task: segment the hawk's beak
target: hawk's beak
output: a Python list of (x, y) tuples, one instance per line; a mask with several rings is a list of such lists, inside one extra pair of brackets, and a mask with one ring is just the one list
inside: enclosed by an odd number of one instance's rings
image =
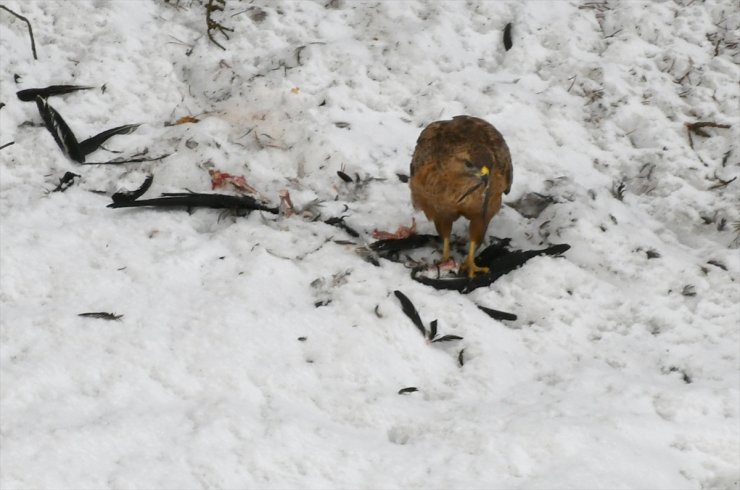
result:
[(481, 180), (483, 183), (485, 191), (481, 213), (484, 218), (487, 213), (488, 205), (490, 198), (490, 193), (489, 178), (490, 172), (489, 167), (485, 166), (481, 168), (480, 175)]

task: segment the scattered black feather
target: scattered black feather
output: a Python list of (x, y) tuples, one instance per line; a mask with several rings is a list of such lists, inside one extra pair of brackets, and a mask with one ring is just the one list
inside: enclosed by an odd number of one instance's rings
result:
[(431, 341), (434, 342), (442, 342), (458, 340), (462, 340), (464, 338), (456, 335), (445, 335), (443, 336), (438, 338), (434, 340)]
[(414, 392), (419, 391), (418, 388), (414, 387), (408, 387), (400, 390), (398, 392), (399, 395), (404, 394), (410, 393)]
[(113, 313), (105, 312), (88, 312), (84, 313), (80, 313), (78, 316), (108, 320), (117, 320), (121, 319), (124, 315), (118, 315)]
[(512, 24), (511, 23), (507, 23), (504, 29), (503, 35), (503, 39), (504, 45), (506, 51), (510, 50), (513, 45), (511, 35)]
[(726, 271), (728, 270), (727, 266), (721, 262), (717, 260), (710, 260), (706, 263), (712, 265)]
[(379, 240), (370, 244), (369, 247), (383, 257), (387, 257), (400, 251), (418, 248), (425, 246), (429, 244), (438, 243), (440, 240), (438, 236), (434, 235), (415, 234), (406, 238)]
[(496, 239), (488, 246), (479, 252), (476, 257), (476, 263), (481, 264), (488, 264), (500, 257), (510, 252), (509, 246), (511, 239), (509, 238), (505, 238), (503, 239)]
[(119, 165), (127, 163), (135, 163), (155, 161), (164, 159), (172, 154), (165, 154), (160, 156), (152, 157), (142, 157), (130, 158), (122, 157), (107, 161), (103, 162), (79, 162), (83, 165)]
[(428, 335), (428, 339), (430, 340), (434, 340), (434, 339), (437, 335), (437, 325), (438, 323), (437, 318), (430, 323), (430, 330)]
[(411, 273), (412, 279), (438, 289), (456, 290), (466, 294), (478, 288), (488, 286), (500, 277), (514, 270), (533, 257), (540, 255), (560, 255), (571, 247), (565, 243), (540, 250), (518, 251), (496, 250), (496, 258), (488, 262), (483, 261), (476, 257), (476, 265), (489, 267), (489, 273), (480, 274), (471, 279), (466, 276), (441, 279), (426, 277), (420, 274), (424, 269), (414, 269)]
[(345, 217), (333, 217), (323, 222), (325, 223), (334, 226), (338, 227), (344, 230), (350, 235), (354, 237), (358, 237), (360, 236), (358, 232), (349, 226), (344, 222)]
[(682, 376), (682, 380), (687, 384), (691, 384), (692, 380), (690, 376), (688, 375), (686, 371), (675, 366), (672, 366), (666, 371), (670, 373), (675, 372), (679, 372)]
[(320, 307), (329, 305), (332, 301), (331, 299), (328, 299), (324, 300), (317, 301), (314, 303), (314, 307), (318, 308)]
[(3, 102), (0, 102), (0, 109), (1, 109), (7, 105)]
[(395, 290), (394, 293), (399, 300), (402, 306), (402, 310), (411, 320), (414, 324), (419, 330), (423, 336), (426, 336), (426, 332), (425, 328), (415, 307), (408, 297), (399, 290)]
[(60, 148), (67, 157), (75, 161), (80, 163), (84, 162), (84, 155), (74, 134), (67, 124), (58, 112), (50, 106), (44, 98), (37, 96), (36, 101), (37, 107), (47, 129), (52, 135)]
[(501, 311), (477, 305), (478, 308), (492, 318), (496, 320), (508, 320), (513, 321), (517, 320), (517, 316), (514, 314)]
[(461, 349), (458, 355), (458, 362), (461, 367), (464, 366), (464, 352), (465, 348)]
[(60, 179), (58, 185), (51, 192), (63, 192), (65, 191), (74, 184), (74, 179), (81, 176), (72, 172), (67, 171)]
[(114, 203), (126, 202), (130, 202), (135, 200), (142, 196), (150, 187), (153, 181), (153, 175), (148, 175), (142, 185), (138, 189), (131, 191), (123, 191), (113, 194), (112, 199)]
[(85, 156), (97, 150), (106, 140), (115, 135), (124, 134), (129, 134), (138, 128), (141, 124), (131, 124), (114, 128), (104, 131), (81, 142), (79, 144), (80, 149)]
[(33, 101), (39, 96), (45, 98), (56, 95), (60, 95), (77, 91), (95, 88), (90, 86), (62, 85), (53, 85), (43, 88), (35, 88), (20, 90), (16, 94), (19, 99), (26, 102)]
[(365, 260), (376, 267), (380, 267), (380, 263), (377, 258), (377, 257), (371, 254), (365, 254), (363, 257)]
[(337, 174), (344, 182), (351, 183), (353, 182), (353, 180), (349, 175), (342, 171), (337, 171)]
[(277, 215), (279, 211), (277, 207), (270, 207), (247, 195), (236, 196), (231, 195), (204, 193), (164, 193), (158, 198), (118, 202), (111, 203), (106, 207), (113, 208), (140, 207), (147, 206), (171, 208), (176, 207), (194, 208), (201, 207), (220, 209), (242, 210), (251, 211), (256, 210), (265, 211)]
[(409, 180), (409, 176), (405, 174), (399, 173), (396, 174), (399, 180), (403, 183), (407, 183)]
[(303, 336), (297, 338), (298, 341), (305, 342), (307, 339), (307, 337)]

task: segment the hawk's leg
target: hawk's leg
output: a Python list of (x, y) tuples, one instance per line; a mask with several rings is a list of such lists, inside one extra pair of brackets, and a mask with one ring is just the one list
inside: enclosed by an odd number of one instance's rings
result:
[(472, 279), (477, 273), (488, 273), (490, 268), (486, 267), (480, 267), (475, 264), (475, 252), (477, 248), (477, 243), (474, 241), (470, 241), (468, 253), (466, 260), (462, 267), (462, 269), (467, 271), (468, 277)]

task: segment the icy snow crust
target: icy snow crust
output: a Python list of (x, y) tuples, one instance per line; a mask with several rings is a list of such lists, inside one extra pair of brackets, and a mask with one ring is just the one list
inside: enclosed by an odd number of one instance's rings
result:
[[(738, 181), (714, 187), (739, 176), (738, 5), (725, 1), (571, 3), (567, 2), (234, 2), (213, 17), (234, 30), (222, 50), (206, 40), (203, 4), (179, 1), (7, 1), (2, 4), (31, 20), (40, 60), (33, 62), (26, 25), (0, 10), (0, 125), (1, 165), (0, 486), (5, 489), (70, 488), (737, 488), (740, 462), (739, 257), (733, 222), (740, 221)], [(322, 223), (258, 213), (239, 218), (213, 211), (106, 210), (112, 191), (137, 187), (149, 171), (155, 175), (150, 197), (163, 192), (210, 191), (209, 167), (244, 177), (275, 205), (280, 189), (288, 189), (297, 208), (318, 200), (322, 219), (342, 215), (367, 244), (374, 228), (392, 230), (416, 217), (422, 234), (434, 227), (411, 208), (409, 190), (395, 173), (406, 173), (417, 135), (426, 124), (459, 114), (482, 116), (503, 132), (513, 155), (515, 174), (508, 205), (530, 192), (552, 195), (555, 202), (531, 220), (507, 205), (493, 220), (487, 236), (510, 237), (516, 249), (566, 242), (573, 246), (564, 258), (540, 257), (469, 296), (415, 284), (403, 265), (384, 261), (376, 268), (356, 254), (345, 231)], [(16, 90), (65, 83), (96, 85), (94, 90), (48, 99), (81, 139), (121, 124), (144, 123), (134, 134), (111, 138), (105, 148), (132, 154), (147, 148), (150, 155), (174, 153), (162, 162), (85, 168), (65, 159), (41, 123), (35, 104), (17, 101)], [(460, 335), (465, 340), (431, 345), (420, 336), (391, 292), (399, 288), (415, 303), (425, 323), (438, 318), (440, 334)], [(691, 149), (684, 122), (731, 123), (731, 129), (705, 128), (711, 137), (694, 136)], [(496, 322), (476, 308), (477, 304), (517, 313), (516, 322)], [(67, 170), (83, 176), (67, 192), (48, 193)], [(378, 179), (356, 187), (338, 179), (337, 170)], [(125, 315), (117, 322), (77, 317), (92, 310)], [(513, 48), (505, 53), (501, 32), (512, 22)], [(164, 126), (186, 115), (199, 116), (198, 124)], [(460, 220), (453, 233), (464, 238), (467, 224)], [(414, 386), (420, 391), (399, 396), (399, 389)], [(101, 150), (96, 161), (118, 156)]]

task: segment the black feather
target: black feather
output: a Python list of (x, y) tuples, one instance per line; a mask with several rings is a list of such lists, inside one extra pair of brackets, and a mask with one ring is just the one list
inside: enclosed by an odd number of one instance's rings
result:
[(415, 307), (408, 297), (399, 290), (395, 290), (394, 293), (401, 303), (403, 312), (407, 315), (422, 334), (424, 336), (426, 336), (426, 332), (425, 328)]
[(63, 192), (65, 191), (74, 184), (74, 179), (81, 176), (72, 172), (67, 171), (60, 180), (57, 186), (50, 192)]
[(442, 342), (458, 340), (462, 340), (464, 338), (456, 335), (445, 335), (434, 340), (431, 342)]
[(435, 235), (415, 234), (406, 238), (398, 239), (393, 239), (379, 240), (374, 242), (369, 245), (370, 248), (378, 253), (382, 256), (385, 256), (399, 251), (418, 248), (430, 244), (439, 242), (439, 237)]
[(62, 85), (53, 85), (43, 88), (39, 88), (25, 89), (17, 92), (17, 96), (20, 100), (25, 102), (34, 101), (38, 95), (43, 98), (51, 96), (64, 94), (77, 91), (95, 88), (90, 86)]
[(142, 196), (150, 187), (153, 181), (153, 175), (148, 175), (142, 185), (138, 189), (131, 191), (123, 191), (113, 194), (112, 199), (114, 203), (125, 202), (130, 202), (135, 200)]
[(359, 233), (344, 222), (345, 217), (332, 217), (325, 221), (325, 223), (330, 225), (335, 226), (344, 230), (350, 235), (354, 237), (359, 237), (360, 235)]
[(44, 98), (37, 96), (36, 101), (37, 107), (47, 129), (51, 133), (59, 147), (67, 157), (79, 163), (84, 163), (85, 159), (75, 135), (58, 112), (52, 107), (48, 103)]
[(351, 183), (353, 182), (353, 180), (349, 175), (342, 171), (337, 171), (337, 174), (344, 182)]
[(414, 387), (406, 387), (408, 388), (404, 388), (398, 391), (398, 394), (405, 394), (414, 392), (419, 391), (418, 388)]
[(168, 208), (175, 207), (180, 207), (191, 208), (202, 207), (220, 209), (247, 210), (248, 211), (257, 210), (269, 212), (273, 214), (278, 214), (278, 208), (265, 205), (253, 198), (245, 195), (239, 196), (219, 194), (191, 193), (164, 193), (158, 198), (139, 200), (114, 202), (108, 205), (109, 208), (144, 207), (142, 206), (164, 207)]
[(437, 322), (438, 324), (437, 318), (430, 323), (430, 329), (428, 337), (429, 340), (434, 340), (437, 334)]
[(492, 318), (496, 320), (508, 320), (513, 321), (517, 320), (517, 316), (514, 314), (501, 311), (477, 305), (478, 308)]
[(116, 314), (107, 312), (87, 312), (85, 313), (81, 313), (77, 316), (109, 320), (119, 320), (124, 316)]
[(129, 134), (138, 128), (141, 124), (132, 124), (117, 127), (102, 132), (79, 143), (80, 149), (84, 155), (88, 155), (98, 149), (106, 140), (115, 135), (122, 134)]
[(511, 35), (512, 24), (511, 23), (507, 23), (504, 29), (503, 35), (503, 39), (505, 50), (507, 51), (511, 49), (513, 45)]

